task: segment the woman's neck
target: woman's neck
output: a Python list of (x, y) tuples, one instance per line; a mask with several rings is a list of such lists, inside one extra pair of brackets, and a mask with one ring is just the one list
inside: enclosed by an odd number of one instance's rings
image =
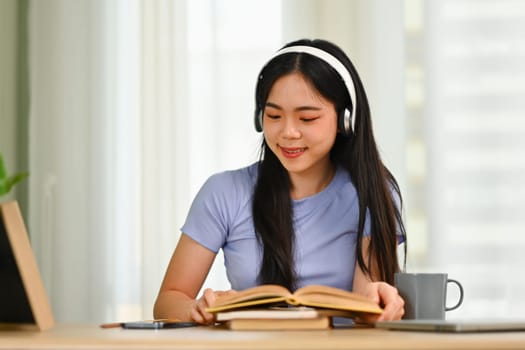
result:
[(298, 200), (317, 194), (326, 188), (331, 182), (334, 177), (336, 170), (336, 168), (334, 164), (330, 162), (327, 166), (320, 167), (320, 169), (311, 169), (307, 171), (299, 173), (289, 173), (291, 184), (291, 196), (293, 200)]

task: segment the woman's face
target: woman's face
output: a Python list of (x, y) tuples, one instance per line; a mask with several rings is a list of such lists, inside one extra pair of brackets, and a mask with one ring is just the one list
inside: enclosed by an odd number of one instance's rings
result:
[(335, 141), (337, 130), (337, 117), (334, 105), (326, 99), (299, 73), (291, 73), (276, 80), (269, 93), (264, 110), (263, 125), (264, 136), (268, 146), (273, 151), (290, 175), (321, 175), (330, 165), (329, 153)]

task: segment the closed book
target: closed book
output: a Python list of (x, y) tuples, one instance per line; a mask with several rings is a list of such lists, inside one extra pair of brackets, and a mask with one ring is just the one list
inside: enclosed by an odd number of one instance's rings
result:
[(323, 330), (331, 328), (331, 318), (328, 316), (320, 316), (315, 318), (291, 319), (234, 319), (226, 322), (227, 327), (232, 330), (307, 330)]
[(267, 308), (247, 309), (219, 312), (216, 315), (216, 321), (221, 322), (237, 319), (309, 319), (318, 318), (322, 314), (313, 308), (303, 307), (287, 307), (281, 308), (277, 307), (275, 308)]

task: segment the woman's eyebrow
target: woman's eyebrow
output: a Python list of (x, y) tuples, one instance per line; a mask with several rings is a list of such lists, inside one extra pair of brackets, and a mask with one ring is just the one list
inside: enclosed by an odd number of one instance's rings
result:
[[(302, 106), (294, 108), (294, 111), (311, 111), (309, 110), (317, 111), (322, 109), (321, 107), (313, 106)], [(267, 102), (265, 107), (269, 107), (274, 108), (279, 110), (283, 110), (283, 108), (277, 104), (271, 102)]]
[(281, 110), (284, 109), (280, 106), (274, 103), (270, 102), (266, 102), (266, 107), (270, 107), (276, 109)]

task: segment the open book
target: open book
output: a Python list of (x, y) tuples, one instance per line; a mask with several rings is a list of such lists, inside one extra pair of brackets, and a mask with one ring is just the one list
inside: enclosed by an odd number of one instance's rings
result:
[(206, 310), (211, 313), (215, 313), (243, 308), (263, 307), (286, 303), (286, 304), (296, 306), (306, 306), (315, 308), (348, 311), (357, 315), (361, 313), (381, 314), (383, 310), (380, 306), (363, 296), (347, 291), (333, 287), (318, 285), (312, 285), (303, 287), (292, 293), (282, 286), (276, 285), (263, 285), (243, 290), (231, 295), (225, 295), (217, 298), (214, 304)]

